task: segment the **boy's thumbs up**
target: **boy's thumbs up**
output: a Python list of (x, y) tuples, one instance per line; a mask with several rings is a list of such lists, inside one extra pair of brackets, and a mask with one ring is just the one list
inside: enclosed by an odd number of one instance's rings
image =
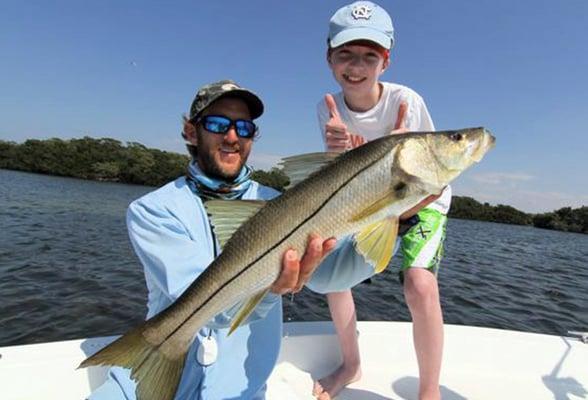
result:
[(394, 128), (391, 133), (393, 134), (396, 133), (403, 133), (408, 132), (408, 128), (406, 126), (406, 117), (408, 109), (408, 104), (404, 101), (399, 105), (397, 117)]
[(333, 97), (330, 93), (329, 93), (325, 95), (325, 102), (329, 111), (329, 112), (331, 119), (335, 119), (340, 122), (340, 115), (338, 111), (336, 103)]
[(350, 133), (341, 118), (334, 98), (331, 94), (325, 94), (325, 101), (330, 117), (325, 126), (325, 136), (327, 147), (329, 151), (342, 152), (359, 146), (365, 143), (365, 139), (362, 136)]

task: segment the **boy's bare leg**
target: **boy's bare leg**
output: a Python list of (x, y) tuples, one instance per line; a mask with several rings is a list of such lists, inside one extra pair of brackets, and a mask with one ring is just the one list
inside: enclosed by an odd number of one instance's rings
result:
[(359, 380), (361, 376), (360, 358), (357, 334), (355, 305), (352, 296), (351, 289), (343, 292), (336, 292), (327, 294), (327, 298), (332, 319), (334, 323), (338, 338), (342, 355), (343, 361), (342, 365), (329, 375), (315, 382), (312, 394), (321, 400), (329, 400), (333, 398), (348, 384)]
[(440, 400), (439, 379), (442, 360), (443, 344), (443, 319), (441, 310), (437, 280), (434, 274), (423, 268), (409, 268), (405, 273), (404, 291), (406, 300), (411, 313), (413, 324), (413, 338), (419, 369), (419, 400)]

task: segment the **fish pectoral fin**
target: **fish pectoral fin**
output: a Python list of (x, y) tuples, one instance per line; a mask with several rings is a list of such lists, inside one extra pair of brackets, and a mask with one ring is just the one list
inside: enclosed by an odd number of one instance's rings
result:
[(148, 400), (172, 400), (176, 393), (184, 366), (187, 347), (179, 357), (173, 359), (159, 351), (159, 346), (149, 343), (145, 338), (140, 329), (133, 329), (82, 362), (78, 368), (102, 365), (117, 365), (131, 369), (131, 378), (137, 382), (137, 398)]
[(369, 225), (355, 235), (355, 246), (357, 251), (369, 262), (374, 264), (375, 273), (381, 273), (389, 263), (393, 255), (398, 231), (398, 216), (390, 217)]
[(237, 229), (246, 221), (259, 211), (266, 203), (265, 201), (253, 200), (223, 200), (213, 199), (205, 202), (204, 205), (209, 216), (212, 227), (222, 249), (226, 243)]
[(390, 206), (397, 197), (395, 193), (394, 189), (390, 188), (382, 197), (373, 203), (366, 207), (362, 209), (356, 214), (351, 218), (351, 222), (356, 222), (361, 221), (369, 217)]
[(253, 311), (258, 304), (265, 296), (269, 291), (269, 287), (255, 294), (247, 301), (242, 305), (238, 312), (235, 316), (231, 324), (230, 329), (227, 335), (228, 336), (244, 322), (249, 316)]
[(289, 178), (290, 182), (288, 188), (293, 186), (305, 179), (314, 172), (319, 170), (330, 163), (339, 156), (339, 153), (331, 152), (316, 152), (283, 158), (278, 165), (282, 166), (283, 173)]

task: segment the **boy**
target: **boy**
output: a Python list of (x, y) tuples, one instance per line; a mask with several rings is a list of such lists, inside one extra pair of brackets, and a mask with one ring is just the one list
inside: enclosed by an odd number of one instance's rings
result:
[[(394, 42), (394, 32), (391, 18), (384, 9), (369, 1), (359, 1), (341, 8), (331, 17), (328, 41), (327, 61), (335, 79), (343, 90), (334, 96), (327, 94), (318, 106), (318, 118), (327, 150), (342, 152), (384, 135), (415, 131), (433, 131), (434, 127), (424, 101), (416, 92), (402, 85), (379, 81), (380, 76), (390, 65), (390, 51)], [(400, 250), (403, 256), (401, 279), (404, 284), (404, 293), (413, 321), (413, 334), (420, 375), (419, 399), (440, 399), (439, 382), (443, 342), (443, 322), (436, 276), (443, 249), (446, 221), (452, 193), (448, 186), (440, 196), (432, 196), (402, 216), (401, 221), (406, 220), (419, 210), (418, 217), (409, 219), (414, 225), (402, 237)], [(351, 290), (327, 294), (329, 306), (341, 346), (343, 363), (336, 371), (315, 383), (313, 394), (321, 400), (333, 398), (346, 385), (361, 378), (355, 311)], [(425, 209), (419, 209), (433, 200)]]

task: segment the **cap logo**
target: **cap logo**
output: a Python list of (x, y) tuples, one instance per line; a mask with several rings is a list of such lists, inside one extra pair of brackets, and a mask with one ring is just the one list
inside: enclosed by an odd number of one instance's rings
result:
[(362, 19), (369, 20), (371, 17), (373, 9), (370, 6), (366, 5), (358, 5), (353, 8), (353, 9), (351, 13), (352, 17), (357, 20)]
[(228, 91), (232, 90), (237, 89), (237, 86), (234, 84), (223, 84), (221, 87), (222, 90), (224, 91)]

